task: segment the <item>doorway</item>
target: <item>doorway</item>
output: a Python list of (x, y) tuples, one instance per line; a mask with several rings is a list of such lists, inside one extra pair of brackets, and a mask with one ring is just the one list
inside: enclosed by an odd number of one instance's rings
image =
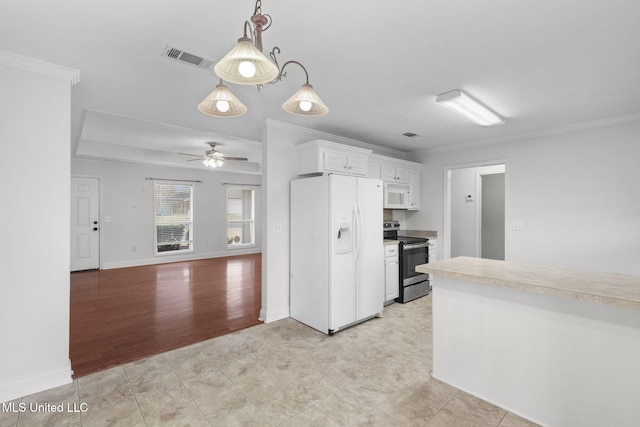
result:
[(70, 259), (70, 271), (77, 271), (95, 269), (100, 268), (100, 214), (99, 210), (100, 202), (100, 178), (86, 177), (71, 177), (71, 227), (70, 246), (71, 250)]
[(476, 208), (477, 216), (476, 238), (477, 246), (477, 256), (482, 258), (500, 260), (505, 260), (505, 172), (491, 173), (478, 173), (476, 178), (477, 192), (477, 204)]
[(458, 256), (465, 256), (498, 259), (509, 259), (509, 236), (506, 230), (508, 215), (508, 162), (503, 160), (459, 165), (445, 166), (444, 242), (443, 247), (445, 259)]

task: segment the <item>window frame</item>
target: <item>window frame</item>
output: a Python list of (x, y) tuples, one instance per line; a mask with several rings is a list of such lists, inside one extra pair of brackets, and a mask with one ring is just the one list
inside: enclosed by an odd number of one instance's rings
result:
[[(238, 250), (256, 247), (256, 221), (255, 217), (256, 213), (256, 190), (255, 186), (247, 185), (227, 185), (225, 189), (226, 191), (225, 199), (226, 203), (225, 210), (225, 225), (226, 250)], [(229, 221), (230, 195), (230, 191), (236, 191), (239, 190), (247, 190), (251, 191), (251, 218), (237, 221)], [(229, 238), (228, 236), (230, 224), (244, 224), (249, 222), (249, 226), (251, 235), (251, 243), (243, 243), (239, 244), (235, 243), (229, 243)]]
[[(190, 253), (194, 253), (194, 209), (195, 187), (194, 183), (190, 183), (169, 181), (161, 180), (163, 181), (154, 181), (153, 196), (154, 199), (153, 204), (154, 207), (153, 212), (154, 256), (166, 256)], [(187, 224), (189, 228), (189, 239), (181, 241), (179, 244), (187, 243), (190, 247), (183, 249), (159, 251), (160, 242), (158, 242), (158, 225), (164, 225), (158, 223), (157, 219), (158, 205), (159, 201), (157, 195), (157, 188), (160, 186), (167, 186), (169, 185), (179, 187), (190, 187), (190, 204), (189, 208), (190, 218), (189, 222), (178, 221), (174, 224)]]

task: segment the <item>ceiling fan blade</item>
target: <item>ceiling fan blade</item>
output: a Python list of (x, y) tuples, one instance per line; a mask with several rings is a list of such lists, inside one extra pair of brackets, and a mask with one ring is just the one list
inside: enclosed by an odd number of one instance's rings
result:
[(246, 161), (249, 159), (245, 157), (231, 157), (223, 156), (222, 158), (223, 160), (238, 161)]
[(194, 161), (203, 161), (204, 159), (203, 160), (202, 156), (198, 156), (200, 157), (196, 159), (192, 159), (184, 160), (189, 162)]
[(183, 155), (197, 157), (203, 158), (202, 157), (202, 155), (196, 155), (188, 153), (183, 153), (180, 152), (176, 154)]

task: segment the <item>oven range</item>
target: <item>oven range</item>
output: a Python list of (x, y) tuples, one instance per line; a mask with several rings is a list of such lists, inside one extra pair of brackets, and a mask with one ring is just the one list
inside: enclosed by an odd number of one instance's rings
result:
[(398, 240), (399, 254), (399, 297), (394, 300), (397, 302), (404, 303), (429, 294), (430, 290), (429, 275), (422, 273), (416, 273), (415, 266), (428, 263), (429, 259), (429, 244), (428, 239), (424, 238), (404, 236), (398, 236), (399, 223), (396, 221), (384, 221), (383, 226), (384, 239), (393, 240)]

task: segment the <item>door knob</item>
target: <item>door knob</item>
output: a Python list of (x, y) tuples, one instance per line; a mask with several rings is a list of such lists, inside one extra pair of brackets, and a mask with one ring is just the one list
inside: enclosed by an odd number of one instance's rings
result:
[(94, 226), (93, 231), (97, 231), (98, 229), (99, 228), (95, 227)]
[(93, 224), (96, 225), (98, 224), (98, 221), (93, 221)]

